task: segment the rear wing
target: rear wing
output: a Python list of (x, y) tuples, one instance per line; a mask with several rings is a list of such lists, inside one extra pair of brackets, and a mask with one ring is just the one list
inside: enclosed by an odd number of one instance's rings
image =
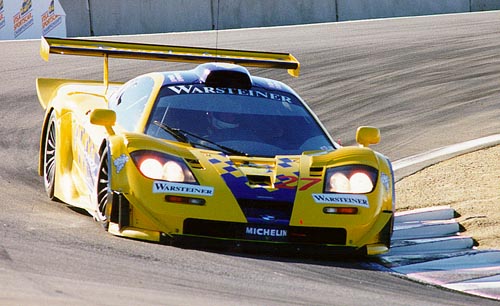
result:
[(289, 74), (297, 78), (300, 71), (300, 64), (296, 58), (290, 54), (286, 53), (235, 50), (225, 49), (203, 48), (163, 45), (133, 43), (75, 39), (42, 37), (41, 42), (40, 55), (45, 61), (49, 61), (49, 53), (100, 57), (104, 57), (104, 85), (108, 86), (108, 58), (116, 58), (150, 60), (177, 62), (197, 63), (216, 62), (226, 62), (251, 67), (270, 68), (287, 69)]

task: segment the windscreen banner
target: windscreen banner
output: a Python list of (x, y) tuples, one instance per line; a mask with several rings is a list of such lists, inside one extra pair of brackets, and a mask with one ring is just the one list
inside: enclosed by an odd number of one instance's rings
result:
[(66, 28), (65, 13), (58, 0), (0, 0), (0, 40), (27, 39), (41, 38), (41, 36), (66, 37)]

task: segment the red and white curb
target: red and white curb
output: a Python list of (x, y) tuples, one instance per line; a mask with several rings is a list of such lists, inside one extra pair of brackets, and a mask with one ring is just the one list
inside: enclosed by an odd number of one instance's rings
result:
[(412, 264), (391, 268), (396, 272), (404, 274), (410, 278), (439, 285), (443, 287), (489, 298), (500, 300), (500, 251), (483, 251), (481, 252), (472, 252), (464, 255)]
[(500, 300), (500, 251), (477, 251), (472, 237), (461, 234), (459, 225), (455, 218), (455, 212), (450, 206), (440, 206), (426, 209), (420, 209), (396, 213), (391, 250), (380, 257), (384, 264), (393, 271), (405, 275), (409, 278), (434, 284), (451, 289), (485, 297)]
[(393, 237), (391, 243), (391, 249), (387, 257), (414, 254), (418, 254), (422, 256), (433, 255), (436, 253), (451, 252), (458, 252), (470, 250), (474, 247), (474, 241), (471, 237), (460, 235), (460, 224), (454, 219), (455, 215), (455, 211), (449, 206), (441, 206), (425, 209), (420, 209), (400, 213), (396, 213), (395, 220)]
[[(438, 285), (447, 288), (493, 299), (500, 300), (500, 250), (494, 250), (480, 251), (475, 248), (475, 242), (473, 238), (462, 234), (460, 225), (455, 218), (456, 212), (449, 206), (434, 207), (403, 212), (397, 212), (395, 218), (394, 231), (391, 242), (391, 248), (388, 253), (380, 256), (381, 261), (394, 272), (404, 274), (409, 278)], [(500, 144), (500, 134), (486, 137), (434, 150), (397, 161), (393, 163), (395, 171), (404, 172), (405, 168), (430, 161), (434, 162), (438, 158), (443, 160), (451, 156), (486, 147)]]

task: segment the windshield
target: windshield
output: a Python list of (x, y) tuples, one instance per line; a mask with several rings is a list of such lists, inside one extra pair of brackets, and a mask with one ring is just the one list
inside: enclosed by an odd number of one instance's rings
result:
[[(333, 150), (333, 145), (315, 120), (303, 106), (301, 102), (293, 95), (276, 91), (267, 91), (259, 88), (250, 90), (206, 87), (202, 85), (175, 85), (162, 88), (152, 111), (146, 130), (146, 134), (156, 137), (172, 140), (179, 140), (179, 136), (174, 135), (166, 129), (161, 127), (158, 122), (169, 128), (183, 132), (192, 145), (214, 143), (241, 152), (247, 155), (257, 156), (294, 155), (313, 150)], [(215, 144), (213, 150), (221, 150)]]

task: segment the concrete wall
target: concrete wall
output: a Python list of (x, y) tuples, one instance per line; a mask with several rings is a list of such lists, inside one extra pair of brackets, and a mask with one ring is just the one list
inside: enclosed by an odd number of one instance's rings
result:
[[(284, 25), (329, 22), (336, 21), (336, 3), (332, 0), (228, 0), (219, 0), (220, 5), (219, 12), (219, 29), (241, 28)], [(216, 1), (213, 1), (215, 10), (217, 8)]]
[(60, 3), (64, 10), (66, 14), (66, 20), (67, 36), (71, 37), (82, 36), (91, 36), (90, 27), (90, 15), (87, 0), (59, 0)]
[(300, 24), (394, 17), (425, 15), (493, 10), (500, 10), (500, 0), (105, 0), (59, 0), (66, 13), (67, 35), (71, 37), (80, 36), (176, 32), (185, 31), (208, 30), (215, 28), (222, 29)]
[(91, 29), (95, 35), (132, 34), (166, 32), (185, 31), (204, 30), (211, 29), (212, 23), (211, 4), (211, 0), (105, 0), (88, 0), (90, 5), (92, 24)]
[(471, 0), (471, 10), (472, 12), (479, 11), (498, 10), (500, 10), (500, 1), (498, 0)]
[(383, 18), (391, 17), (414, 16), (453, 13), (468, 12), (470, 9), (470, 0), (337, 0), (338, 8), (338, 21)]

